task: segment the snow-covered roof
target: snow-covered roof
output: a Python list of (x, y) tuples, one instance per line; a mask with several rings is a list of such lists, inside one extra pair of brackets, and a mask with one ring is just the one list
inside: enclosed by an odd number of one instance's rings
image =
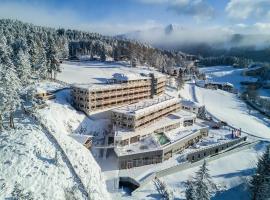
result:
[(178, 102), (178, 99), (174, 97), (167, 95), (161, 95), (163, 96), (159, 96), (153, 99), (146, 99), (134, 104), (129, 105), (117, 108), (112, 110), (114, 112), (123, 113), (129, 115), (134, 115), (138, 116), (146, 113), (149, 112), (153, 111), (153, 109), (157, 109), (160, 107), (164, 107), (164, 106)]
[(226, 85), (229, 86), (234, 87), (234, 85), (228, 82), (219, 82), (211, 81), (207, 81), (206, 84), (212, 84), (226, 86)]
[(89, 138), (91, 138), (93, 137), (89, 135), (77, 134), (70, 134), (69, 136), (76, 140), (78, 142), (82, 144), (86, 144), (85, 143)]
[(189, 100), (185, 99), (182, 99), (180, 102), (182, 106), (190, 107), (194, 108), (198, 108), (203, 107), (203, 105), (199, 103)]
[(132, 80), (145, 79), (150, 79), (150, 78), (149, 74), (145, 74), (141, 73), (142, 74), (132, 73), (115, 73), (112, 75), (113, 79), (116, 79), (118, 81), (128, 81)]
[(170, 140), (171, 143), (178, 141), (192, 135), (198, 131), (203, 128), (206, 128), (206, 126), (199, 123), (194, 123), (192, 126), (182, 127), (175, 129), (172, 130), (164, 133), (166, 137)]
[(161, 150), (161, 148), (157, 141), (150, 135), (151, 136), (148, 136), (135, 143), (133, 143), (129, 145), (123, 147), (119, 147), (115, 148), (115, 151), (118, 156), (121, 156), (134, 154), (146, 152), (152, 151)]

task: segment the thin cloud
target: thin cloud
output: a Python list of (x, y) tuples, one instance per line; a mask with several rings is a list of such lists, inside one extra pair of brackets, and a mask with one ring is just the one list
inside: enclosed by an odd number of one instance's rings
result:
[(205, 0), (136, 0), (138, 1), (145, 4), (163, 4), (170, 11), (172, 11), (179, 15), (185, 15), (194, 17), (197, 21), (209, 20), (213, 18), (215, 11), (213, 7)]
[(230, 0), (225, 9), (229, 17), (233, 19), (240, 20), (245, 20), (253, 18), (258, 19), (266, 19), (264, 18), (270, 19), (270, 1), (268, 0)]

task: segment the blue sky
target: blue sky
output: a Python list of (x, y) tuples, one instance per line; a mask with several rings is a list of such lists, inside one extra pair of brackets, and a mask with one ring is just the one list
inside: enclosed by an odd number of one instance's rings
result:
[(171, 23), (186, 27), (190, 27), (194, 29), (219, 27), (225, 30), (235, 32), (255, 32), (262, 33), (270, 31), (270, 0), (0, 0), (0, 18), (12, 18), (36, 24), (57, 27), (75, 28), (103, 33), (104, 34), (112, 35), (137, 30), (142, 30), (157, 27), (161, 27)]

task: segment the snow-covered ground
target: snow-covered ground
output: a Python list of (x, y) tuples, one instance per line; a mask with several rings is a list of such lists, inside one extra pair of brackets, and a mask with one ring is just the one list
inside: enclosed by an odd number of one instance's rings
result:
[(45, 108), (38, 111), (38, 115), (42, 122), (45, 123), (66, 153), (67, 156), (73, 165), (77, 174), (81, 179), (92, 199), (109, 199), (109, 195), (107, 192), (105, 182), (102, 174), (100, 168), (93, 157), (90, 151), (71, 137), (70, 138), (69, 134), (85, 134), (94, 135), (104, 130), (102, 129), (107, 127), (107, 120), (100, 119), (95, 121), (88, 118), (82, 113), (75, 110), (69, 103), (69, 90), (64, 90), (57, 93), (55, 100), (47, 101), (48, 107)]
[(144, 66), (138, 66), (135, 68), (130, 67), (128, 63), (122, 62), (105, 62), (90, 61), (86, 62), (66, 62), (61, 64), (61, 68), (62, 72), (57, 75), (57, 79), (65, 82), (71, 84), (97, 84), (106, 83), (107, 79), (111, 79), (115, 75), (123, 74), (136, 79), (141, 77), (140, 73), (147, 73), (151, 71), (155, 73), (157, 72), (152, 69)]
[[(54, 145), (46, 136), (42, 129), (32, 121), (26, 118), (19, 124), (18, 130), (3, 131), (0, 135), (0, 199), (8, 199), (12, 196), (11, 194), (16, 184), (20, 185), (23, 190), (23, 193), (31, 192), (34, 199), (55, 199), (60, 200), (65, 199), (65, 190), (71, 190), (74, 186), (76, 189), (76, 184), (69, 169), (63, 160), (57, 149)], [(78, 199), (83, 199), (81, 193), (77, 190), (73, 190)]]
[(196, 87), (195, 90), (196, 96), (199, 102), (205, 105), (207, 110), (213, 115), (219, 119), (226, 122), (231, 125), (237, 128), (241, 128), (242, 130), (260, 137), (262, 137), (270, 139), (270, 120), (265, 116), (253, 110), (248, 109), (247, 105), (236, 95), (220, 90), (210, 90), (202, 88)]
[[(222, 195), (218, 195), (213, 199), (221, 199), (225, 200), (230, 199), (247, 199), (248, 195), (248, 192), (244, 190), (244, 187), (234, 192), (230, 192), (232, 188), (240, 186), (248, 181), (249, 177), (254, 173), (258, 156), (262, 154), (265, 149), (265, 145), (258, 145), (254, 148), (250, 149), (239, 152), (219, 159), (208, 163), (208, 167), (212, 176), (214, 182), (218, 185), (220, 190), (225, 193), (224, 196), (227, 195), (231, 198), (218, 198)], [(195, 172), (199, 170), (198, 166), (193, 168), (189, 169), (161, 178), (169, 187), (173, 192), (176, 199), (184, 199), (185, 197), (184, 190), (185, 192), (185, 182), (193, 176), (195, 176)], [(149, 182), (149, 183), (138, 191), (132, 196), (128, 198), (132, 199), (157, 199), (161, 198), (155, 188), (153, 182)], [(121, 199), (125, 199), (124, 195)]]
[(200, 68), (200, 71), (206, 74), (206, 78), (210, 81), (219, 82), (228, 82), (232, 84), (233, 84), (236, 89), (240, 89), (241, 87), (240, 82), (245, 81), (255, 81), (258, 79), (256, 78), (255, 78), (247, 76), (242, 76), (244, 69), (235, 68), (231, 66), (212, 66), (214, 67), (210, 67)]

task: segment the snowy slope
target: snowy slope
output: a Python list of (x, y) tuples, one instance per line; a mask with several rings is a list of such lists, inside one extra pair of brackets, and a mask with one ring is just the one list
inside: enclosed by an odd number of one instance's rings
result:
[(235, 95), (221, 90), (210, 90), (202, 88), (196, 87), (195, 90), (197, 99), (200, 103), (205, 104), (207, 110), (219, 119), (225, 121), (231, 125), (237, 128), (241, 128), (245, 131), (260, 137), (262, 137), (270, 139), (270, 120), (266, 117), (262, 115), (255, 111), (249, 111), (246, 104)]
[[(32, 121), (25, 119), (23, 123), (18, 130), (3, 131), (0, 135), (0, 199), (10, 198), (16, 182), (24, 189), (24, 193), (31, 192), (34, 199), (50, 199), (61, 200), (65, 199), (64, 190), (69, 190), (73, 187), (77, 187), (73, 179), (69, 169), (58, 152), (57, 148), (50, 141), (42, 130)], [(76, 198), (79, 199), (83, 199), (79, 190), (75, 190)]]
[[(213, 180), (218, 186), (220, 190), (230, 194), (232, 197), (232, 192), (237, 194), (234, 194), (234, 199), (243, 199), (243, 197), (247, 197), (248, 195), (247, 191), (242, 187), (238, 188), (240, 185), (247, 182), (250, 176), (253, 172), (257, 162), (258, 156), (262, 154), (265, 149), (264, 145), (260, 144), (251, 149), (250, 149), (233, 154), (219, 159), (208, 163), (208, 167)], [(184, 193), (185, 187), (185, 181), (189, 179), (194, 176), (196, 171), (198, 171), (199, 167), (195, 167), (190, 169), (189, 169), (161, 178), (169, 187), (173, 191), (175, 198), (180, 199), (186, 198)], [(160, 197), (154, 186), (153, 182), (150, 182), (131, 197), (128, 198), (133, 199), (156, 199), (160, 198)], [(237, 188), (236, 191), (230, 189), (232, 188)], [(122, 199), (126, 199), (123, 196)]]
[(106, 121), (100, 120), (94, 122), (85, 117), (84, 113), (80, 113), (73, 109), (68, 102), (69, 95), (68, 90), (65, 90), (60, 92), (57, 96), (56, 100), (51, 101), (47, 101), (48, 107), (39, 111), (38, 113), (39, 117), (43, 123), (45, 123), (66, 153), (69, 159), (73, 165), (77, 174), (78, 174), (87, 189), (91, 199), (110, 199), (109, 195), (106, 189), (106, 186), (102, 176), (100, 168), (93, 157), (90, 151), (83, 146), (68, 135), (72, 133), (77, 133), (86, 134), (95, 133), (95, 131), (100, 131), (102, 127), (106, 127)]

